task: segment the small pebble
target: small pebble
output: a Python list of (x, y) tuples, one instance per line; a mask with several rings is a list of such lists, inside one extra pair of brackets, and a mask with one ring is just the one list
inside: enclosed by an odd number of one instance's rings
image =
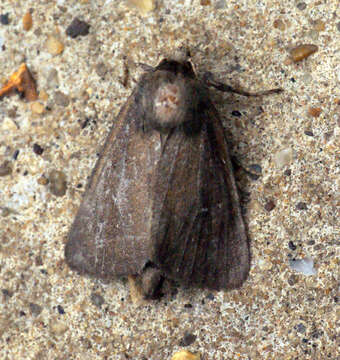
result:
[(277, 167), (281, 167), (287, 165), (291, 163), (293, 156), (293, 152), (291, 148), (287, 148), (279, 151), (274, 155), (274, 161)]
[(277, 20), (274, 20), (273, 24), (274, 28), (281, 30), (279, 31), (284, 31), (286, 27), (285, 23), (280, 19), (275, 19)]
[(13, 292), (12, 292), (7, 289), (1, 289), (3, 295), (5, 299), (11, 298), (13, 296)]
[(340, 22), (337, 23), (337, 28), (340, 33)]
[(49, 53), (54, 56), (58, 55), (62, 53), (64, 49), (64, 46), (62, 42), (55, 37), (53, 36), (49, 36), (46, 42), (46, 48)]
[(107, 66), (106, 67), (105, 63), (101, 62), (97, 64), (95, 68), (97, 75), (103, 78), (104, 78), (108, 71)]
[(289, 241), (288, 246), (290, 247), (288, 248), (292, 250), (295, 251), (297, 247), (296, 246), (292, 241)]
[(61, 315), (65, 314), (65, 312), (62, 306), (60, 305), (58, 305), (57, 308), (59, 314)]
[(308, 109), (308, 114), (311, 116), (315, 118), (319, 117), (322, 111), (321, 108), (317, 107), (317, 108), (312, 107)]
[(200, 360), (201, 358), (199, 354), (196, 354), (186, 350), (183, 350), (176, 353), (172, 356), (171, 360)]
[(128, 0), (131, 4), (135, 5), (143, 15), (144, 15), (149, 12), (154, 10), (155, 8), (155, 0)]
[(12, 173), (12, 169), (10, 165), (10, 162), (8, 161), (4, 161), (0, 166), (0, 177), (10, 175)]
[(17, 160), (18, 156), (20, 151), (18, 149), (14, 151), (13, 155), (13, 159), (16, 160)]
[(268, 200), (265, 205), (264, 207), (267, 212), (269, 212), (273, 210), (276, 206), (273, 200)]
[(212, 293), (207, 293), (209, 294), (205, 297), (209, 300), (214, 300), (215, 298), (214, 294)]
[(326, 27), (324, 22), (320, 19), (319, 19), (315, 21), (314, 25), (314, 29), (318, 32), (320, 32), (325, 31)]
[(294, 274), (292, 274), (288, 279), (288, 284), (291, 286), (295, 286), (293, 285), (297, 284), (298, 280), (298, 276)]
[(99, 308), (105, 303), (105, 300), (104, 299), (100, 294), (96, 293), (92, 293), (91, 296), (91, 300), (92, 304)]
[(58, 321), (51, 321), (50, 328), (51, 333), (54, 335), (58, 336), (62, 335), (68, 330), (68, 326), (64, 322)]
[(35, 154), (40, 155), (42, 154), (44, 150), (39, 144), (35, 143), (34, 142), (33, 149), (33, 150)]
[(49, 181), (45, 176), (42, 176), (37, 179), (37, 183), (40, 185), (46, 185), (50, 182)]
[(263, 174), (262, 173), (262, 167), (260, 165), (256, 164), (253, 164), (249, 165), (249, 171), (253, 172), (259, 175)]
[(32, 16), (30, 11), (28, 11), (23, 17), (22, 21), (23, 23), (23, 28), (25, 31), (29, 31), (32, 27), (33, 23)]
[(40, 115), (44, 113), (45, 112), (45, 108), (44, 105), (39, 102), (33, 102), (31, 105), (31, 111), (36, 114)]
[(89, 34), (89, 30), (90, 26), (89, 24), (83, 21), (76, 17), (76, 18), (73, 19), (71, 23), (67, 28), (66, 30), (66, 34), (72, 38), (75, 38), (79, 36), (85, 36)]
[(203, 6), (206, 6), (211, 5), (211, 0), (201, 0), (200, 4)]
[(29, 303), (29, 308), (32, 315), (37, 316), (42, 312), (42, 307), (40, 305), (33, 303)]
[(304, 324), (300, 323), (297, 325), (295, 326), (297, 327), (295, 327), (298, 333), (302, 333), (302, 334), (306, 332), (306, 328)]
[(49, 87), (54, 87), (59, 85), (58, 73), (56, 69), (55, 68), (51, 68), (53, 69), (50, 69), (47, 76), (47, 80), (46, 80)]
[(312, 258), (311, 257), (307, 257), (303, 259), (289, 260), (289, 264), (292, 269), (307, 276), (314, 275), (316, 275), (316, 271), (314, 268), (314, 262)]
[(301, 210), (307, 210), (307, 206), (305, 202), (298, 202), (296, 206), (296, 209)]
[(314, 136), (313, 132), (310, 130), (305, 130), (304, 133), (306, 135), (312, 137)]
[(220, 9), (224, 9), (226, 6), (226, 0), (218, 0), (215, 4), (215, 8), (216, 10)]
[(297, 4), (297, 8), (302, 11), (303, 10), (305, 10), (307, 6), (305, 2), (300, 2)]
[(10, 208), (6, 207), (0, 207), (0, 214), (2, 217), (6, 217), (10, 215), (13, 211)]
[(179, 346), (188, 346), (195, 342), (195, 341), (197, 337), (196, 335), (189, 333), (186, 332), (183, 337), (179, 344)]
[(66, 176), (63, 172), (55, 170), (52, 170), (49, 176), (50, 189), (51, 193), (55, 195), (56, 196), (64, 196), (66, 192), (67, 188)]
[(284, 175), (288, 177), (291, 176), (291, 169), (287, 169), (284, 171)]
[(294, 62), (298, 62), (308, 57), (314, 53), (318, 51), (318, 47), (316, 45), (308, 44), (303, 44), (291, 49), (290, 53), (291, 57)]
[(9, 17), (9, 13), (5, 13), (7, 14), (0, 14), (0, 23), (3, 25), (9, 25), (10, 22)]
[(240, 112), (236, 110), (234, 110), (233, 112), (232, 110), (232, 115), (236, 117), (241, 117), (242, 116), (241, 112)]
[(56, 91), (54, 94), (54, 100), (57, 105), (65, 107), (69, 105), (70, 101), (68, 96), (60, 91)]

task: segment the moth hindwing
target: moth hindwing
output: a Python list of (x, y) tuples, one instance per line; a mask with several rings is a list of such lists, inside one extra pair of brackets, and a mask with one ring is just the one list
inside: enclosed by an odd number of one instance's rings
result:
[(215, 289), (226, 289), (239, 287), (247, 277), (250, 265), (249, 245), (241, 213), (238, 194), (222, 125), (217, 112), (209, 98), (207, 86), (195, 76), (191, 63), (163, 60), (157, 67), (145, 73), (122, 109), (106, 140), (103, 149), (92, 174), (83, 199), (69, 234), (65, 250), (66, 260), (70, 267), (81, 273), (85, 273), (101, 278), (141, 274), (146, 268), (151, 266), (157, 269), (166, 277), (199, 286)]

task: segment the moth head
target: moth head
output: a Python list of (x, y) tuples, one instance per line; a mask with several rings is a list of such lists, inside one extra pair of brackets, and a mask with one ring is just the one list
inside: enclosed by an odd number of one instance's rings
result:
[(157, 88), (153, 104), (153, 108), (155, 117), (160, 124), (166, 127), (168, 125), (175, 124), (181, 120), (178, 117), (178, 113), (180, 113), (183, 106), (180, 99), (183, 99), (183, 90), (179, 83), (174, 83), (166, 82)]
[(193, 117), (197, 110), (201, 97), (201, 92), (199, 83), (189, 62), (179, 62), (171, 60), (163, 60), (157, 67), (145, 75), (141, 83), (141, 87), (142, 105), (144, 109), (145, 118), (144, 121), (147, 129), (151, 128), (161, 130), (167, 130), (188, 122), (192, 121)]

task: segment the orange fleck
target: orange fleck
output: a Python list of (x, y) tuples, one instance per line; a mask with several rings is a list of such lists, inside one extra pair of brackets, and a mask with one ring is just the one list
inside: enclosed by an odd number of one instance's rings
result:
[(23, 63), (16, 72), (12, 74), (9, 80), (0, 90), (0, 100), (4, 96), (9, 95), (16, 90), (23, 95), (23, 97), (29, 101), (33, 101), (37, 100), (38, 96), (36, 88), (36, 84), (34, 79), (25, 63)]
[(31, 13), (29, 12), (27, 12), (23, 17), (23, 28), (25, 31), (29, 31), (32, 27), (33, 22)]
[(308, 109), (308, 114), (311, 116), (315, 118), (319, 117), (322, 111), (321, 108), (314, 108), (312, 107)]

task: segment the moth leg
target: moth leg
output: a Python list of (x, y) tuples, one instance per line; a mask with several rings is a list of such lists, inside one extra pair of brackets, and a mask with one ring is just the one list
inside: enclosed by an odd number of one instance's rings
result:
[(206, 86), (211, 86), (222, 92), (230, 92), (249, 97), (256, 97), (273, 94), (277, 94), (283, 92), (283, 89), (279, 88), (272, 89), (264, 91), (262, 91), (254, 93), (245, 91), (240, 89), (236, 89), (228, 85), (221, 82), (215, 81), (211, 72), (206, 72), (203, 77), (203, 82), (204, 82)]

